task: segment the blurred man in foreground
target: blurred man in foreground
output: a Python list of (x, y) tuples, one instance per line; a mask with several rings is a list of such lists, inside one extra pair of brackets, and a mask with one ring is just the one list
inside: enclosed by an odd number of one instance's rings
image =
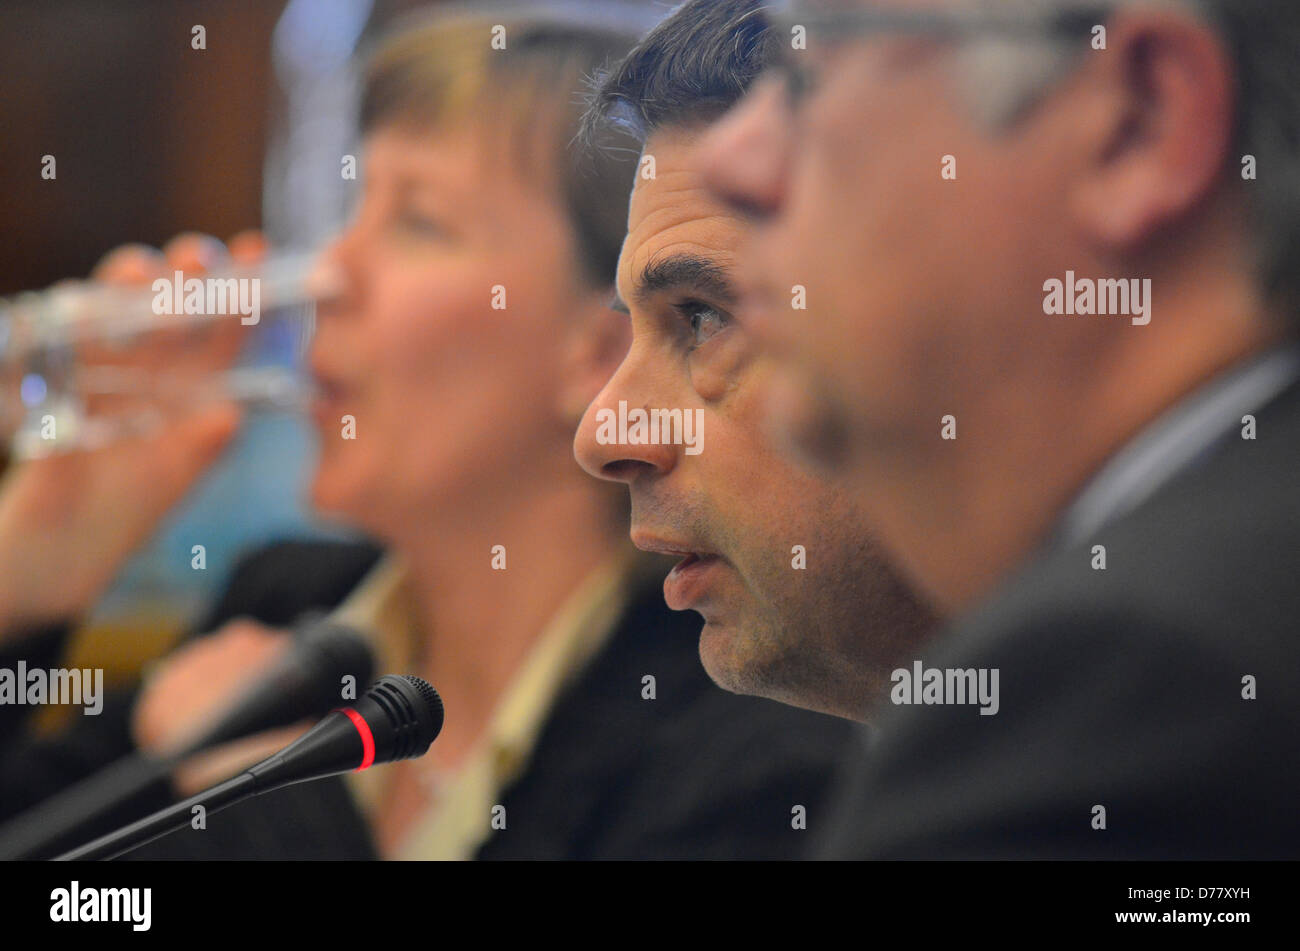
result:
[[(832, 854), (884, 856), (1293, 857), (1300, 846), (1300, 657), (1297, 653), (1300, 431), (1300, 283), (1300, 10), (1288, 2), (975, 3), (899, 1), (779, 4), (779, 66), (713, 134), (702, 163), (714, 194), (751, 223), (741, 312), (781, 357), (773, 413), (808, 455), (851, 477), (885, 544), (919, 585), (962, 620), (922, 658), (924, 670), (1001, 671), (1001, 710), (991, 717), (948, 696), (898, 688), (853, 820), (837, 831)], [(804, 287), (814, 320), (788, 306), (792, 286)]]

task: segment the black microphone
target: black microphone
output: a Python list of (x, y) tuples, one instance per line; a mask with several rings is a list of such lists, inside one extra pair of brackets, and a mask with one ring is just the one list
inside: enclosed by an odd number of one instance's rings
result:
[(174, 762), (217, 745), (294, 722), (328, 709), (339, 701), (343, 678), (351, 675), (357, 688), (365, 688), (373, 678), (373, 657), (364, 636), (355, 629), (312, 614), (296, 623), (294, 644), (265, 675), (258, 679), (218, 722), (171, 757)]
[(364, 770), (375, 764), (422, 756), (440, 733), (444, 720), (444, 708), (439, 694), (429, 683), (415, 676), (388, 675), (379, 679), (355, 706), (334, 711), (283, 750), (245, 771), (255, 779), (257, 793), (354, 770)]
[(355, 707), (336, 710), (280, 752), (211, 789), (57, 857), (58, 861), (110, 859), (190, 824), (195, 806), (201, 806), (208, 815), (258, 794), (286, 786), (424, 754), (442, 729), (444, 714), (442, 700), (435, 689), (419, 677), (390, 675), (380, 678)]
[(220, 744), (319, 715), (338, 704), (344, 677), (353, 677), (357, 688), (365, 688), (373, 676), (373, 658), (365, 637), (356, 629), (310, 614), (295, 623), (293, 645), (231, 705), (223, 716), (177, 752), (160, 758), (142, 753), (128, 755), (29, 809), (0, 827), (0, 860), (48, 858), (91, 835), (108, 818), (120, 823), (140, 814), (130, 804), (164, 787), (174, 767), (187, 757)]

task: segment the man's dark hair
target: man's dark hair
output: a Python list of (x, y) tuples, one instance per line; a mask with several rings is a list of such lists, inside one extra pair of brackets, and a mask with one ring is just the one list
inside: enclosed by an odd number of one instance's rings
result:
[(758, 0), (689, 0), (654, 28), (621, 62), (598, 78), (583, 124), (583, 137), (589, 145), (598, 146), (602, 135), (614, 128), (643, 141), (651, 133), (662, 126), (703, 125), (714, 121), (740, 100), (770, 58), (775, 38)]

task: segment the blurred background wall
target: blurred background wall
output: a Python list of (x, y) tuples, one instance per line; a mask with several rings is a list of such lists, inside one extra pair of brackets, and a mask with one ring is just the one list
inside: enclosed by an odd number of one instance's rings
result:
[[(98, 0), (6, 0), (0, 7), (0, 180), (5, 198), (0, 213), (7, 242), (0, 260), (0, 295), (47, 284), (70, 275), (85, 274), (106, 249), (130, 239), (158, 243), (185, 227), (223, 235), (260, 224), (261, 187), (272, 87), (271, 34), (285, 4), (276, 0)], [(41, 157), (56, 156), (58, 177), (53, 182), (40, 179)], [(206, 26), (207, 50), (191, 50), (191, 26)]]

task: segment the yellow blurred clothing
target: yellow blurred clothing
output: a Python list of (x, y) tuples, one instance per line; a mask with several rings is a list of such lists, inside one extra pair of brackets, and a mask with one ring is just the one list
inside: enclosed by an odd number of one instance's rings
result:
[[(382, 857), (407, 860), (471, 860), (492, 829), (493, 807), (501, 803), (503, 791), (526, 769), (537, 738), (563, 688), (610, 637), (631, 593), (631, 561), (619, 556), (590, 573), (545, 627), (497, 704), (486, 729), (457, 769), (439, 773), (422, 766), (421, 760), (399, 765), (421, 773), (418, 792), (403, 787), (396, 767), (348, 774), (349, 787), (372, 829), (377, 828), (381, 808), (391, 808), (396, 798), (417, 799), (418, 816), (405, 827), (399, 844)], [(418, 627), (407, 573), (396, 556), (388, 555), (377, 564), (332, 617), (359, 628), (371, 638), (378, 672), (385, 673), (415, 672), (425, 636)], [(436, 687), (436, 670), (430, 673)]]

